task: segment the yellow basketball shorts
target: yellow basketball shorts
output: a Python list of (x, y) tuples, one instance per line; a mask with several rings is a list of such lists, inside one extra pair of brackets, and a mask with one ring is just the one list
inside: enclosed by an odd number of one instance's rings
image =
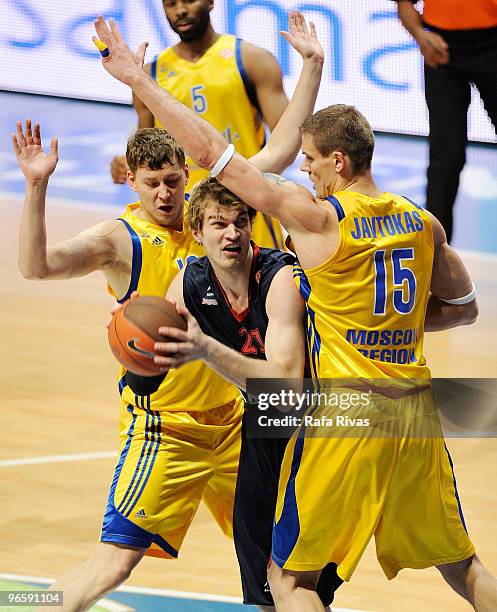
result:
[(148, 549), (146, 555), (175, 558), (202, 499), (225, 534), (232, 538), (232, 516), (240, 449), (243, 402), (241, 400), (203, 412), (158, 412), (123, 404), (121, 415), (121, 437), (120, 454), (111, 486), (101, 534), (101, 541)]
[[(317, 571), (332, 562), (337, 564), (339, 577), (346, 581), (350, 579), (370, 539), (374, 534), (378, 561), (388, 579), (393, 579), (402, 568), (421, 568), (460, 561), (474, 554), (474, 548), (467, 534), (449, 453), (445, 444), (436, 410), (431, 414), (418, 410), (416, 418), (400, 421), (403, 435), (386, 436), (365, 434), (360, 437), (333, 435), (317, 437), (307, 437), (304, 429), (299, 430), (287, 446), (281, 470), (273, 536), (272, 559), (282, 568), (294, 571)], [(403, 401), (410, 404), (423, 403), (426, 394), (422, 393)], [(414, 432), (428, 432), (425, 437), (409, 435), (409, 427)]]

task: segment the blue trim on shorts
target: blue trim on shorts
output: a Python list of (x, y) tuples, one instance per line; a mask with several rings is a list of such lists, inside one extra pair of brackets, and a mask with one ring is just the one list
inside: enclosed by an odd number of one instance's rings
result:
[(332, 204), (335, 209), (337, 213), (339, 223), (340, 222), (341, 222), (345, 216), (345, 213), (342, 206), (339, 201), (335, 196), (330, 195), (325, 198), (328, 202)]
[(129, 288), (124, 297), (118, 300), (118, 303), (122, 303), (130, 297), (132, 292), (137, 290), (142, 264), (142, 247), (140, 238), (127, 221), (120, 217), (119, 220), (123, 222), (128, 230), (132, 241), (132, 247), (133, 251), (132, 258), (132, 270)]
[(118, 480), (122, 470), (123, 465), (129, 451), (133, 435), (136, 420), (137, 416), (133, 411), (133, 407), (130, 405), (128, 405), (127, 409), (133, 416), (132, 421), (128, 430), (127, 435), (127, 440), (123, 450), (120, 455), (118, 463), (116, 467), (109, 495), (109, 504), (114, 502), (114, 495)]
[(121, 397), (125, 387), (127, 386), (126, 379), (126, 375), (123, 375), (119, 381), (118, 386), (119, 392)]
[[(142, 479), (141, 486), (125, 516), (129, 516), (132, 509), (136, 504), (142, 493), (149, 479), (160, 447), (161, 439), (160, 431), (161, 429), (161, 419), (158, 412), (156, 415), (157, 420), (153, 427), (153, 433), (156, 439), (152, 457), (148, 467), (147, 475)], [(149, 456), (152, 451), (152, 445), (149, 450)], [(153, 441), (153, 435), (152, 438)]]
[(299, 519), (295, 488), (295, 481), (301, 462), (305, 437), (305, 427), (300, 432), (295, 444), (292, 461), (292, 466), (290, 476), (286, 487), (284, 503), (280, 519), (273, 527), (272, 544), (272, 558), (279, 567), (283, 567), (288, 559), (296, 544), (300, 533), (300, 523)]
[(106, 510), (100, 538), (102, 542), (111, 542), (123, 544), (146, 549), (149, 548), (153, 541), (154, 535), (136, 525), (131, 521), (120, 514), (113, 504), (109, 503)]
[(311, 287), (308, 278), (298, 262), (293, 265), (293, 278), (300, 278), (299, 286), (299, 290), (305, 302), (306, 312), (306, 329), (308, 344), (310, 350), (312, 373), (317, 386), (318, 392), (320, 388), (318, 373), (318, 367), (320, 359), (321, 340), (320, 335), (316, 327), (314, 310), (307, 304), (311, 294)]
[(178, 551), (175, 549), (163, 538), (160, 535), (156, 534), (153, 539), (153, 542), (162, 548), (163, 550), (174, 558), (178, 558)]
[(108, 500), (103, 522), (102, 533), (104, 533), (110, 523), (115, 509), (114, 504), (114, 496), (117, 485), (122, 469), (123, 465), (128, 454), (132, 439), (137, 416), (133, 411), (133, 406), (128, 405), (127, 409), (133, 416), (130, 426), (127, 433), (127, 440), (122, 452), (121, 452), (114, 474), (109, 493)]
[(138, 526), (128, 519), (122, 516), (113, 505), (109, 505), (106, 511), (100, 541), (105, 542), (118, 543), (140, 548), (148, 549), (154, 542), (169, 555), (174, 558), (178, 558), (178, 551), (171, 546), (166, 540), (157, 534), (154, 534)]
[[(146, 416), (145, 431), (145, 441), (142, 447), (140, 457), (131, 481), (126, 492), (117, 509), (126, 517), (130, 514), (139, 497), (139, 495), (143, 490), (142, 482), (145, 477), (145, 484), (149, 477), (158, 449), (160, 438), (159, 432), (157, 428), (156, 416), (147, 412)], [(151, 464), (149, 466), (152, 450), (155, 445), (155, 450)]]
[(468, 533), (464, 517), (460, 500), (457, 488), (457, 485), (452, 458), (444, 441), (445, 452), (446, 451), (449, 461), (452, 473), (453, 479), (454, 491), (458, 506), (459, 513), (464, 530)]

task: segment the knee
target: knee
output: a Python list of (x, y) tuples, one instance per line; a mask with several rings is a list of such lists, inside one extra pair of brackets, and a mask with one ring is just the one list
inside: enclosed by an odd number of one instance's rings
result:
[(279, 601), (292, 591), (292, 582), (285, 575), (284, 570), (273, 561), (272, 560), (268, 568), (268, 577), (271, 593), (276, 603)]
[(437, 566), (437, 568), (440, 572), (445, 580), (452, 586), (457, 586), (462, 587), (465, 585), (467, 576), (470, 570), (472, 565), (478, 561), (476, 555), (472, 556), (459, 562), (446, 564)]
[(106, 554), (102, 554), (102, 549), (99, 549), (93, 559), (89, 562), (91, 565), (91, 572), (95, 583), (101, 583), (106, 589), (115, 588), (127, 580), (131, 574), (138, 561), (137, 554), (132, 554), (131, 551), (117, 547), (105, 550)]

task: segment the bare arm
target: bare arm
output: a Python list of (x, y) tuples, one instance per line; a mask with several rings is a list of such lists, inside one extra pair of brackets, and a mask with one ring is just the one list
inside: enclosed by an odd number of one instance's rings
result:
[(434, 32), (426, 31), (423, 24), (421, 16), (414, 6), (412, 0), (397, 0), (398, 6), (398, 15), (402, 24), (419, 45), (425, 61), (428, 66), (435, 68), (441, 65), (448, 63), (449, 59), (448, 45), (440, 34)]
[[(154, 359), (156, 363), (163, 366), (165, 370), (171, 367), (178, 367), (192, 360), (201, 359), (222, 376), (245, 391), (247, 379), (260, 378), (302, 378), (304, 366), (305, 344), (303, 320), (304, 305), (293, 281), (291, 266), (286, 266), (274, 276), (266, 301), (266, 310), (269, 321), (265, 339), (265, 349), (267, 361), (250, 358), (245, 356), (203, 333), (194, 317), (186, 309), (178, 308), (179, 312), (187, 316), (188, 322), (187, 332), (170, 328), (160, 328), (160, 333), (173, 341), (155, 344), (155, 351), (162, 355)], [(178, 294), (168, 293), (168, 300)]]
[(186, 267), (182, 269), (175, 277), (169, 286), (166, 296), (165, 295), (166, 299), (174, 303), (178, 306), (185, 308), (183, 293), (183, 280)]
[(18, 163), (26, 179), (26, 194), (21, 219), (19, 239), (19, 267), (24, 277), (31, 279), (59, 279), (85, 275), (102, 267), (111, 260), (114, 254), (113, 242), (108, 237), (112, 231), (109, 225), (117, 225), (117, 221), (101, 224), (84, 232), (72, 239), (47, 247), (45, 216), (46, 193), (49, 179), (57, 164), (57, 140), (53, 138), (48, 155), (43, 151), (39, 124), (35, 125), (33, 133), (30, 120), (26, 120), (26, 129), (24, 134), (21, 122), (17, 122), (16, 134), (12, 136), (12, 142)]
[[(128, 84), (178, 142), (185, 148), (200, 167), (212, 169), (228, 144), (219, 132), (197, 114), (182, 104), (167, 92), (159, 87), (142, 69), (143, 59), (147, 44), (143, 43), (136, 54), (131, 53), (121, 36), (117, 25), (112, 20), (110, 30), (101, 16), (94, 25), (101, 40), (109, 47), (110, 54), (102, 60), (105, 69), (117, 79)], [(296, 228), (304, 228), (320, 234), (329, 216), (323, 207), (316, 206), (314, 199), (308, 191), (301, 187), (284, 185), (265, 179), (257, 168), (240, 155), (235, 154), (225, 169), (218, 177), (221, 183), (236, 194), (244, 201), (255, 208), (280, 219), (289, 230)]]
[[(118, 155), (113, 158), (110, 165), (111, 175), (114, 183), (122, 184), (126, 183), (127, 177), (128, 166), (126, 158), (124, 155)], [(138, 117), (138, 129), (150, 127), (154, 127), (154, 117), (150, 111), (141, 101), (138, 97), (133, 94), (133, 105)], [(150, 64), (144, 66), (144, 70), (150, 75)]]
[(471, 293), (473, 286), (470, 277), (462, 260), (455, 250), (451, 248), (447, 242), (445, 232), (441, 224), (431, 213), (435, 252), (434, 256), (431, 286), (431, 295), (429, 299), (425, 321), (425, 331), (438, 331), (462, 325), (474, 324), (478, 314), (478, 308), (476, 299), (466, 304), (456, 305), (446, 303), (442, 299), (451, 299), (463, 297)]
[(316, 34), (314, 25), (311, 21), (309, 31), (304, 18), (298, 11), (289, 15), (289, 33), (282, 33), (285, 38), (299, 53), (303, 59), (303, 64), (300, 76), (292, 98), (271, 134), (269, 141), (264, 148), (249, 160), (262, 172), (282, 173), (294, 161), (301, 145), (301, 139), (299, 127), (303, 122), (313, 111), (320, 85), (324, 58), (323, 51)]
[(270, 129), (273, 130), (280, 119), (288, 104), (288, 100), (283, 88), (282, 75), (281, 69), (277, 61), (271, 53), (259, 47), (244, 41), (241, 48), (242, 61), (250, 83), (254, 86), (258, 103), (264, 119)]

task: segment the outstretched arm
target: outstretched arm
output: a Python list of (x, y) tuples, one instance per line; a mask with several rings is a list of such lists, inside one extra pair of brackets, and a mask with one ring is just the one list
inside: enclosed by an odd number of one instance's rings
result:
[[(168, 291), (167, 299), (175, 299), (179, 313), (187, 317), (188, 328), (186, 332), (172, 328), (160, 328), (159, 332), (168, 338), (167, 342), (157, 343), (154, 350), (161, 355), (155, 358), (155, 362), (166, 370), (172, 367), (178, 367), (193, 360), (201, 359), (222, 376), (245, 391), (247, 379), (262, 378), (302, 378), (305, 358), (305, 344), (303, 320), (304, 312), (304, 305), (293, 280), (291, 266), (286, 266), (275, 275), (266, 299), (266, 310), (268, 317), (268, 326), (265, 339), (265, 352), (267, 360), (254, 359), (243, 355), (202, 332), (195, 318), (184, 308), (179, 305), (177, 276), (173, 283), (176, 287), (172, 292)], [(281, 308), (281, 303), (285, 303), (285, 308)]]
[(289, 14), (289, 32), (281, 32), (289, 44), (303, 57), (303, 64), (300, 76), (292, 98), (271, 134), (269, 141), (264, 148), (249, 160), (262, 172), (273, 172), (279, 174), (292, 164), (301, 146), (301, 139), (299, 128), (303, 122), (313, 111), (320, 85), (324, 58), (323, 50), (317, 37), (315, 27), (312, 21), (308, 29), (304, 16), (298, 11)]
[[(137, 53), (133, 54), (123, 40), (116, 23), (111, 20), (109, 28), (101, 16), (94, 24), (100, 38), (107, 46), (110, 52), (102, 61), (106, 70), (117, 79), (129, 85), (133, 91), (151, 111), (160, 122), (189, 153), (196, 163), (203, 168), (212, 169), (226, 148), (228, 144), (219, 132), (197, 114), (177, 100), (166, 91), (158, 86), (143, 70), (143, 61), (147, 45), (143, 42)], [(276, 183), (264, 178), (260, 171), (243, 157), (235, 153), (233, 157), (219, 177), (220, 182), (237, 195), (244, 201), (255, 208), (280, 219), (289, 230), (302, 227), (320, 233), (326, 224), (327, 216), (322, 207), (316, 206), (313, 196), (304, 188)]]
[(30, 279), (61, 279), (85, 275), (99, 268), (112, 259), (114, 252), (112, 243), (104, 234), (110, 229), (101, 224), (76, 237), (47, 248), (45, 217), (46, 194), (49, 179), (57, 164), (58, 158), (58, 146), (57, 139), (52, 139), (48, 154), (43, 150), (39, 123), (32, 130), (31, 120), (27, 119), (24, 133), (21, 122), (16, 123), (16, 133), (12, 135), (12, 144), (17, 160), (26, 180), (25, 199), (21, 219), (19, 239), (19, 268), (24, 277)]

